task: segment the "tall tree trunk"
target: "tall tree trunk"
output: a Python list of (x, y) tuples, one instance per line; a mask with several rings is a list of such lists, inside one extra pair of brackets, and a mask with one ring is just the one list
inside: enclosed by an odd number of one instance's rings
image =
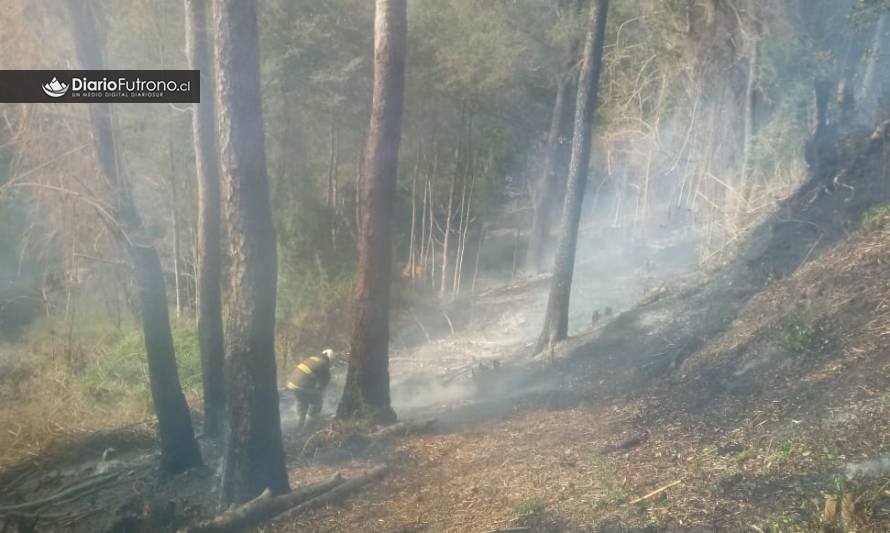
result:
[(219, 167), (215, 126), (215, 108), (212, 81), (209, 75), (211, 56), (209, 37), (207, 31), (207, 0), (186, 0), (186, 46), (189, 69), (201, 70), (201, 103), (194, 106), (192, 116), (192, 128), (195, 154), (198, 200), (197, 259), (197, 319), (202, 368), (204, 411), (204, 434), (217, 439), (222, 433), (225, 409), (224, 356), (224, 337), (222, 313), (221, 274), (221, 205)]
[(260, 60), (256, 3), (242, 0), (218, 0), (213, 3), (215, 34), (218, 114), (221, 170), (225, 194), (224, 202), (232, 262), (226, 350), (227, 424), (221, 491), (223, 505), (249, 500), (268, 488), (277, 494), (289, 490), (282, 442), (274, 349), (277, 270), (277, 248), (270, 203), (264, 139), (259, 68)]
[(336, 251), (337, 203), (337, 179), (339, 148), (339, 131), (336, 112), (332, 110), (330, 113), (330, 146), (328, 176), (327, 191), (326, 200), (330, 218), (330, 229), (332, 249)]
[(462, 232), (461, 232), (458, 250), (458, 257), (455, 264), (456, 273), (455, 273), (454, 296), (458, 296), (462, 285), (463, 265), (466, 253), (466, 244), (471, 221), (471, 216), (472, 200), (476, 182), (475, 174), (471, 180), (470, 188), (467, 193), (466, 208), (464, 216), (466, 223), (462, 223)]
[(411, 217), (409, 237), (408, 270), (409, 274), (407, 278), (413, 281), (416, 277), (417, 266), (416, 265), (416, 245), (417, 209), (417, 201), (416, 194), (417, 178), (420, 168), (420, 153), (418, 157), (412, 176), (411, 187)]
[[(112, 230), (127, 251), (134, 270), (141, 308), (141, 316), (148, 367), (151, 393), (158, 421), (162, 471), (176, 473), (202, 464), (200, 451), (195, 439), (190, 412), (179, 381), (170, 323), (165, 281), (159, 256), (145, 234), (128, 178), (121, 166), (112, 124), (112, 108), (107, 102), (89, 105), (89, 115), (100, 172), (105, 181), (114, 205)], [(69, 3), (75, 31), (76, 54), (83, 69), (102, 70), (104, 66), (101, 43), (94, 3), (87, 0), (77, 0)]]
[(464, 232), (464, 226), (466, 222), (466, 218), (464, 213), (467, 200), (467, 180), (465, 176), (461, 186), (461, 197), (458, 209), (458, 214), (459, 220), (457, 232), (457, 240), (453, 268), (451, 293), (452, 297), (456, 296), (457, 290), (459, 264), (461, 259), (462, 239)]
[(742, 161), (741, 184), (740, 189), (747, 200), (747, 191), (749, 184), (753, 139), (755, 133), (756, 89), (757, 71), (759, 67), (759, 60), (760, 44), (759, 35), (754, 37), (754, 41), (751, 45), (751, 51), (748, 64), (748, 71), (745, 96), (744, 117), (744, 128)]
[(431, 182), (431, 178), (427, 177), (427, 188), (429, 200), (429, 220), (427, 236), (428, 241), (427, 250), (430, 282), (432, 291), (435, 289), (435, 280), (436, 276), (435, 265), (435, 241), (434, 228), (436, 224), (435, 215), (435, 207)]
[(176, 200), (178, 196), (176, 184), (174, 153), (172, 138), (172, 134), (168, 144), (169, 172), (168, 179), (170, 186), (171, 198), (170, 204), (172, 224), (173, 242), (173, 265), (175, 308), (175, 315), (177, 319), (181, 319), (182, 309), (182, 289), (180, 281), (181, 279), (181, 256), (180, 233), (180, 226)]
[(574, 266), (578, 231), (590, 157), (592, 121), (598, 102), (598, 91), (605, 37), (606, 22), (609, 0), (596, 0), (591, 7), (584, 52), (578, 83), (571, 159), (559, 238), (543, 330), (537, 344), (537, 352), (567, 337), (569, 304)]
[(366, 155), (365, 174), (362, 180), (362, 220), (357, 278), (354, 290), (353, 327), (350, 344), (351, 350), (345, 388), (338, 410), (338, 418), (364, 418), (383, 423), (393, 422), (396, 418), (390, 400), (388, 363), (390, 286), (392, 251), (392, 215), (396, 192), (396, 179), (403, 106), (407, 25), (406, 0), (377, 0), (375, 13), (374, 78), (371, 114)]
[(453, 214), (454, 195), (457, 176), (457, 171), (452, 176), (449, 189), (449, 194), (447, 207), (445, 215), (445, 223), (443, 235), (442, 254), (442, 262), (440, 288), (440, 297), (444, 297), (446, 290), (446, 286), (448, 266), (449, 240), (450, 242), (451, 225)]
[(534, 190), (532, 221), (532, 225), (526, 259), (526, 268), (535, 275), (543, 270), (544, 246), (549, 236), (551, 222), (553, 218), (552, 212), (556, 199), (558, 176), (556, 168), (557, 153), (559, 146), (559, 138), (564, 127), (563, 122), (566, 95), (569, 86), (560, 75), (557, 79), (556, 93), (552, 113), (550, 128), (546, 142), (542, 175)]

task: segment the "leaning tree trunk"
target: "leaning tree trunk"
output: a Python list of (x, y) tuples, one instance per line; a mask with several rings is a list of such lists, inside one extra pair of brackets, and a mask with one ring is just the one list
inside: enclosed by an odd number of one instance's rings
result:
[(598, 90), (605, 36), (609, 0), (596, 0), (591, 9), (581, 70), (579, 76), (574, 125), (572, 152), (558, 244), (543, 330), (537, 344), (537, 352), (566, 338), (568, 329), (568, 312), (575, 258), (578, 230), (590, 157), (591, 135), (593, 117), (598, 101)]
[(240, 503), (255, 497), (268, 488), (275, 494), (289, 491), (281, 433), (274, 348), (277, 269), (277, 248), (270, 203), (262, 116), (257, 13), (255, 3), (241, 0), (217, 0), (213, 5), (215, 35), (220, 162), (225, 198), (224, 202), (232, 262), (226, 350), (227, 422), (221, 491), (222, 505)]
[[(159, 256), (147, 237), (133, 196), (128, 178), (121, 167), (112, 124), (112, 108), (107, 102), (89, 105), (89, 116), (100, 172), (108, 188), (113, 204), (111, 229), (126, 250), (134, 270), (141, 309), (141, 315), (152, 399), (157, 416), (161, 455), (161, 469), (166, 472), (177, 473), (202, 464), (199, 447), (195, 439), (190, 412), (179, 381), (170, 322), (165, 280)], [(82, 67), (89, 70), (103, 70), (102, 47), (93, 3), (86, 0), (78, 0), (70, 3), (77, 56)]]
[(388, 362), (390, 289), (392, 234), (392, 215), (396, 192), (396, 179), (403, 106), (407, 25), (406, 0), (377, 0), (375, 17), (374, 80), (370, 124), (366, 154), (365, 174), (362, 178), (362, 224), (359, 242), (359, 259), (357, 277), (354, 290), (353, 327), (350, 344), (351, 350), (345, 388), (338, 412), (339, 418), (363, 418), (382, 423), (394, 422), (396, 417), (390, 403)]
[(551, 212), (556, 199), (553, 193), (557, 191), (558, 176), (556, 168), (557, 153), (559, 146), (559, 138), (563, 129), (563, 122), (565, 102), (568, 85), (562, 78), (558, 76), (550, 127), (546, 143), (542, 174), (534, 190), (532, 224), (526, 260), (526, 268), (535, 275), (543, 270), (544, 250), (553, 216)]
[(221, 434), (225, 415), (224, 360), (224, 346), (221, 286), (221, 230), (219, 168), (215, 129), (214, 98), (209, 70), (210, 66), (210, 46), (207, 31), (207, 0), (186, 0), (186, 45), (189, 69), (201, 70), (201, 103), (194, 106), (192, 117), (192, 127), (195, 152), (198, 198), (197, 274), (198, 290), (198, 329), (202, 366), (205, 435), (216, 438)]

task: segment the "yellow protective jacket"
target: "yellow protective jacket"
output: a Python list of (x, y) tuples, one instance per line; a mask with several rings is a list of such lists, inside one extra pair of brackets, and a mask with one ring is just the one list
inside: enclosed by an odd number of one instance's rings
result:
[(330, 381), (331, 376), (330, 371), (330, 361), (326, 355), (313, 355), (302, 360), (296, 367), (292, 373), (287, 383), (287, 389), (292, 391), (315, 392), (320, 392), (324, 391)]

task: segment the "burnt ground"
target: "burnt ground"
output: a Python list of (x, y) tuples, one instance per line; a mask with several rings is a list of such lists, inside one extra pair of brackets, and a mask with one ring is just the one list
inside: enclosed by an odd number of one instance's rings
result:
[[(890, 531), (890, 397), (887, 393), (890, 326), (890, 223), (862, 229), (862, 214), (890, 201), (890, 181), (884, 170), (887, 153), (868, 152), (864, 141), (850, 141), (837, 184), (809, 183), (785, 202), (745, 240), (734, 260), (693, 278), (679, 275), (683, 267), (663, 271), (670, 282), (634, 305), (639, 291), (608, 287), (628, 299), (614, 304), (619, 314), (581, 332), (585, 315), (605, 304), (575, 294), (573, 337), (550, 354), (528, 354), (545, 282), (540, 279), (483, 293), (474, 304), (475, 318), (458, 335), (448, 336), (393, 354), (395, 404), (404, 418), (436, 416), (436, 431), (381, 443), (367, 439), (367, 428), (330, 425), (310, 435), (295, 435), (284, 422), (292, 485), (300, 486), (339, 471), (347, 475), (384, 462), (394, 466), (390, 476), (344, 503), (271, 523), (266, 531), (486, 531), (514, 527), (535, 531), (813, 531), (825, 520), (837, 531)], [(168, 529), (213, 512), (215, 449), (205, 444), (209, 469), (160, 480), (153, 470), (154, 445), (148, 433), (132, 431), (95, 436), (61, 445), (0, 475), (0, 501), (5, 505), (38, 500), (87, 479), (102, 481), (97, 488), (32, 509), (8, 522), (23, 531), (36, 517), (38, 530), (135, 531), (135, 516), (151, 515), (150, 527)]]

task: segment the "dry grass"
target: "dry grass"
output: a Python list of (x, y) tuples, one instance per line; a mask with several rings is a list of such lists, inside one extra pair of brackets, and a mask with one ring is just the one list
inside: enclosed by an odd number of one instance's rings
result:
[(4, 392), (0, 397), (5, 397), (0, 406), (0, 470), (15, 463), (35, 457), (55, 440), (128, 426), (146, 419), (146, 413), (143, 409), (129, 408), (119, 403), (109, 404), (98, 403), (70, 380), (67, 371), (57, 368), (44, 368), (38, 375), (18, 385), (15, 391)]

